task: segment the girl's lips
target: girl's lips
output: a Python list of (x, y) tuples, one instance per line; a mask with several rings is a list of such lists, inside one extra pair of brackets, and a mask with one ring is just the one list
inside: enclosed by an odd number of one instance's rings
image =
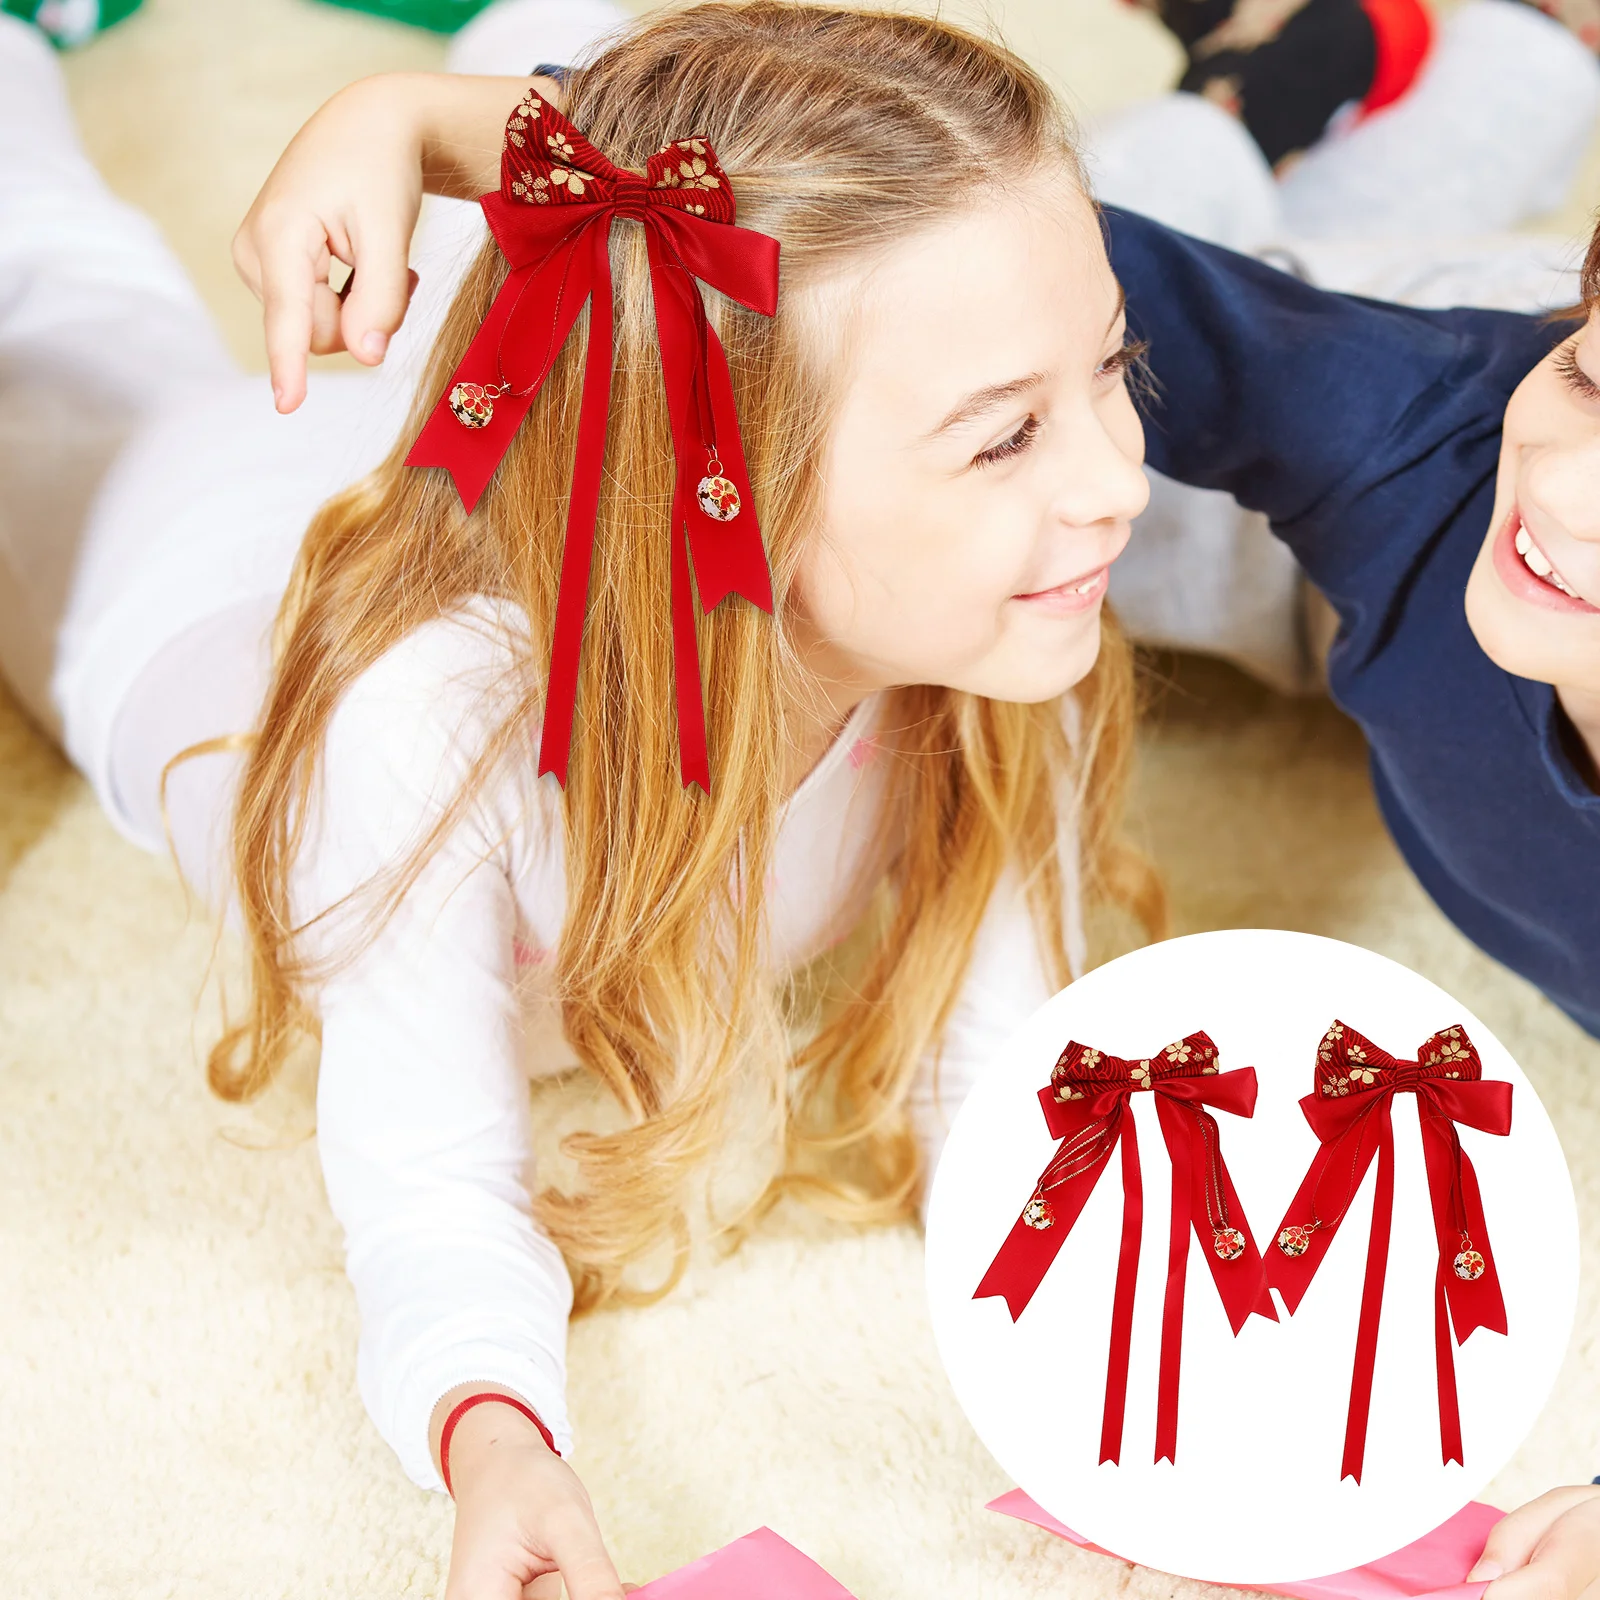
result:
[(1104, 598), (1109, 586), (1109, 568), (1109, 564), (1050, 589), (1019, 595), (1012, 597), (1048, 614), (1064, 616), (1079, 614), (1094, 609)]
[(1514, 597), (1543, 608), (1572, 615), (1600, 615), (1600, 609), (1561, 590), (1534, 574), (1516, 550), (1516, 538), (1523, 525), (1519, 510), (1513, 508), (1501, 526), (1493, 544), (1493, 566), (1502, 584)]

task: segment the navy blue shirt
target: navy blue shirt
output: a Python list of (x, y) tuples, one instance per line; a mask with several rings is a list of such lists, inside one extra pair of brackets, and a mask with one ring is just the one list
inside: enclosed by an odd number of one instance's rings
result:
[(1142, 401), (1150, 466), (1182, 482), (1225, 490), (1266, 516), (1337, 611), (1341, 626), (1328, 663), (1331, 695), (1365, 731), (1379, 807), (1410, 868), (1448, 917), (1485, 951), (1534, 983), (1590, 1033), (1600, 1037), (1600, 805), (1571, 754), (1577, 739), (1550, 686), (1513, 676), (1490, 662), (1469, 631), (1462, 603), (1468, 575), (1490, 523), (1504, 409), (1518, 382), (1571, 330), (1528, 316), (1479, 310), (1421, 311), (1317, 291), (1273, 269), (1127, 213), (1105, 211), (1112, 265), (1127, 294), (1131, 332), (1147, 340), (1158, 393)]

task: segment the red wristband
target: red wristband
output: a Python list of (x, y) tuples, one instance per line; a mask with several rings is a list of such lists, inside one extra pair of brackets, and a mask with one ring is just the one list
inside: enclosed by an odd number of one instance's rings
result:
[(441, 1475), (447, 1490), (453, 1497), (449, 1464), (449, 1446), (456, 1427), (467, 1412), (479, 1405), (492, 1402), (507, 1405), (519, 1412), (535, 1425), (551, 1452), (560, 1456), (550, 1431), (534, 1411), (521, 1401), (501, 1392), (483, 1392), (469, 1397), (458, 1403), (447, 1416), (441, 1431), (439, 1449)]

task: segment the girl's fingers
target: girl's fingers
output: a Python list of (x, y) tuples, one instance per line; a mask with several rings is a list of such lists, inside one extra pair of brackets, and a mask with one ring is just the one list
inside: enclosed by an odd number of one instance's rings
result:
[(562, 1583), (560, 1573), (545, 1574), (523, 1587), (523, 1600), (562, 1600)]
[(411, 229), (398, 218), (385, 218), (380, 221), (363, 218), (359, 236), (352, 239), (355, 276), (344, 301), (341, 323), (345, 348), (360, 361), (373, 366), (382, 360), (391, 335), (399, 328), (408, 308), (414, 275), (409, 270), (407, 259)]
[(320, 236), (315, 240), (274, 238), (259, 260), (259, 293), (262, 299), (266, 350), (276, 404), (280, 414), (294, 411), (304, 398), (307, 355), (312, 348), (319, 257), (326, 258), (326, 241)]
[(1600, 1519), (1573, 1514), (1558, 1521), (1534, 1551), (1528, 1562), (1491, 1583), (1484, 1600), (1578, 1600), (1600, 1580)]
[(625, 1590), (606, 1551), (598, 1529), (590, 1515), (574, 1514), (560, 1519), (560, 1526), (549, 1530), (549, 1558), (556, 1562), (565, 1585), (567, 1600), (623, 1600)]
[(318, 282), (313, 287), (311, 352), (322, 356), (344, 350), (344, 342), (341, 328), (342, 302), (338, 294), (325, 282)]
[(1482, 1556), (1466, 1577), (1469, 1582), (1493, 1580), (1524, 1566), (1548, 1531), (1565, 1513), (1587, 1502), (1600, 1502), (1600, 1491), (1588, 1486), (1566, 1486), (1548, 1492), (1503, 1517), (1489, 1533)]

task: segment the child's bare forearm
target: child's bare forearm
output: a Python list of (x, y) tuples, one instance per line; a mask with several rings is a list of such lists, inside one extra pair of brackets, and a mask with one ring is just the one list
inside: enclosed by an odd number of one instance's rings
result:
[(501, 148), (508, 116), (530, 86), (552, 98), (559, 88), (552, 80), (522, 77), (487, 77), (441, 74), (398, 74), (396, 88), (414, 108), (425, 192), (456, 198), (474, 198), (498, 186)]

